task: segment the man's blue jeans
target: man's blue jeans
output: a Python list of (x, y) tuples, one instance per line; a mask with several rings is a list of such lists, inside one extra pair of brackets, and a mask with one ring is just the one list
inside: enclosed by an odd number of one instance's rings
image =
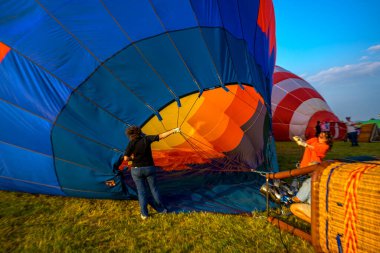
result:
[(311, 179), (310, 177), (305, 180), (304, 181), (296, 196), (297, 196), (298, 199), (302, 201), (300, 202), (306, 202), (309, 204), (311, 204)]
[(148, 166), (146, 167), (132, 167), (131, 175), (136, 185), (137, 189), (138, 197), (141, 213), (141, 214), (148, 217), (148, 211), (147, 207), (148, 201), (148, 191), (150, 191), (158, 208), (164, 208), (162, 203), (161, 198), (156, 185), (156, 166)]
[(357, 132), (350, 132), (349, 134), (348, 132), (348, 137), (351, 142), (352, 146), (358, 146), (358, 140), (357, 142), (358, 137)]

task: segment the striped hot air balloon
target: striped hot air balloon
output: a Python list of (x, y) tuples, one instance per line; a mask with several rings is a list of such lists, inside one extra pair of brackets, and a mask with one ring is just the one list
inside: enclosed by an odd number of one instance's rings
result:
[[(279, 66), (276, 66), (273, 77), (272, 98), (271, 103), (272, 107), (273, 125), (273, 133), (276, 141), (288, 141), (294, 136), (300, 136), (306, 139), (315, 136), (315, 127), (319, 120), (322, 125), (322, 130), (327, 130), (331, 132), (335, 139), (342, 139), (346, 132), (346, 127), (333, 112), (325, 100), (310, 84), (300, 77)], [(325, 125), (329, 125), (329, 127), (324, 129)]]

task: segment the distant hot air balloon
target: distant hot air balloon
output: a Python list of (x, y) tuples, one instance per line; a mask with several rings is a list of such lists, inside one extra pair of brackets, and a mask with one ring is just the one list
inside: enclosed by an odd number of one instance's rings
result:
[[(0, 189), (37, 193), (94, 198), (126, 199), (134, 196), (134, 185), (127, 180), (129, 194), (123, 193), (119, 178), (114, 176), (113, 167), (129, 142), (123, 132), (130, 125), (140, 125), (146, 134), (156, 134), (175, 127), (181, 127), (183, 134), (170, 137), (153, 146), (157, 165), (165, 169), (160, 175), (160, 184), (163, 195), (174, 210), (206, 210), (235, 213), (265, 208), (265, 202), (258, 190), (263, 178), (252, 170), (277, 171), (274, 143), (271, 133), (270, 99), (275, 56), (275, 24), (272, 0), (225, 0), (221, 1), (185, 0), (153, 0), (49, 1), (45, 0), (27, 1), (12, 0), (0, 2), (0, 134)], [(114, 179), (116, 184), (105, 184)]]
[(293, 136), (300, 136), (304, 138), (309, 138), (315, 136), (315, 129), (318, 120), (322, 124), (327, 123), (325, 129), (323, 125), (321, 129), (330, 131), (335, 139), (342, 139), (346, 133), (346, 128), (344, 123), (340, 122), (338, 118), (332, 111), (325, 100), (310, 84), (300, 77), (290, 72), (279, 66), (275, 66), (273, 77), (272, 98), (271, 102), (272, 106), (273, 126), (273, 133), (276, 141), (287, 141), (291, 140)]

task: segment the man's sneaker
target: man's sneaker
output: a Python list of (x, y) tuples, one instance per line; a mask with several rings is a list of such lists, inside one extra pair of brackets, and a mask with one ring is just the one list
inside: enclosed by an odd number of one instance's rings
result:
[(149, 217), (142, 214), (141, 215), (142, 220), (145, 220)]
[(169, 211), (165, 208), (159, 213), (163, 214), (167, 214), (168, 212)]

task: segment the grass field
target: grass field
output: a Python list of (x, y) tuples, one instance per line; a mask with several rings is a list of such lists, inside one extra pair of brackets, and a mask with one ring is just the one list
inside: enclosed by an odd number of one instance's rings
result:
[[(210, 213), (157, 214), (142, 222), (139, 216), (139, 209), (137, 201), (96, 200), (38, 195), (0, 191), (0, 252), (301, 252), (313, 252), (311, 245), (297, 237), (280, 231), (266, 221), (266, 213), (252, 213), (252, 215), (230, 215)], [(380, 157), (380, 143), (360, 143), (361, 147), (350, 147), (348, 143), (336, 142), (327, 159), (345, 158), (351, 156), (369, 155)], [(300, 158), (301, 152), (294, 143), (285, 142), (276, 144), (280, 168), (284, 170), (293, 168), (296, 161)], [(294, 217), (289, 218), (301, 226), (306, 226), (301, 222), (295, 221)]]

